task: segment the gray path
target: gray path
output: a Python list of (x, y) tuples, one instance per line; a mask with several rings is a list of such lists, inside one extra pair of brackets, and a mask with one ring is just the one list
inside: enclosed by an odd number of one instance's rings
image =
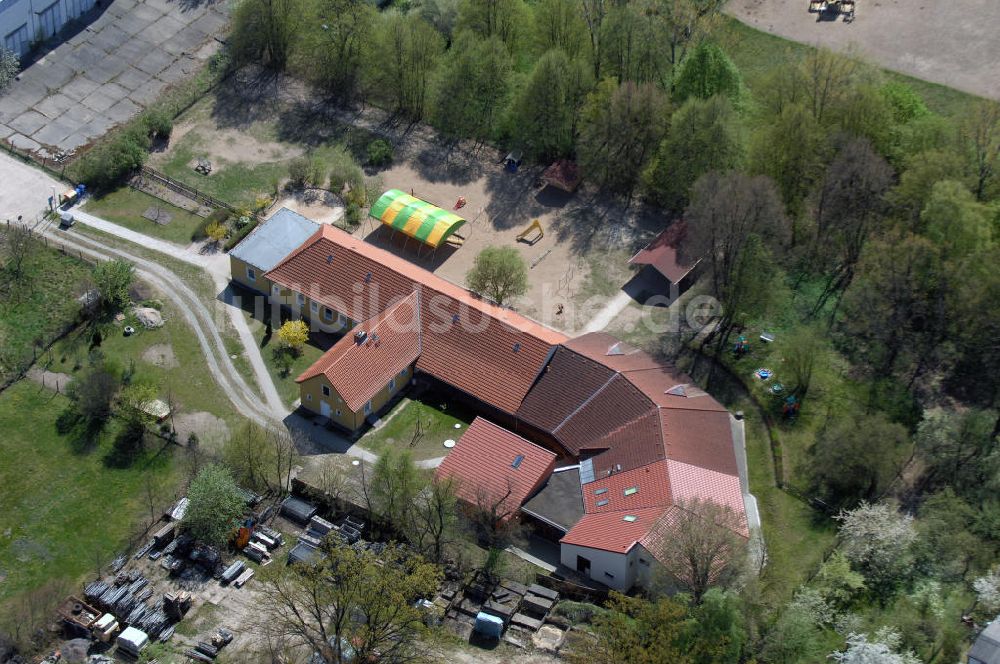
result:
[(58, 151), (70, 151), (88, 143), (147, 107), (169, 86), (196, 72), (219, 47), (214, 38), (227, 24), (226, 3), (155, 0), (115, 0), (80, 32), (48, 53), (24, 71), (0, 99), (0, 138), (22, 149), (53, 155)]
[(857, 17), (852, 23), (818, 20), (817, 14), (808, 13), (808, 0), (730, 0), (725, 11), (750, 26), (797, 41), (841, 51), (854, 47), (865, 57), (884, 67), (981, 96), (1000, 99), (1000, 40), (997, 36), (997, 0), (960, 0), (909, 2), (904, 0), (858, 1)]

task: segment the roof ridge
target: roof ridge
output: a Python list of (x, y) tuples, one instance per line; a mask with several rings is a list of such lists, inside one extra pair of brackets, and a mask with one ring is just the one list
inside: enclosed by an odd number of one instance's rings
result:
[(575, 409), (564, 418), (552, 431), (553, 434), (557, 433), (568, 421), (596, 398), (599, 394), (603, 392), (612, 381), (617, 377), (617, 373), (613, 373), (605, 382), (601, 387), (596, 390), (590, 395)]

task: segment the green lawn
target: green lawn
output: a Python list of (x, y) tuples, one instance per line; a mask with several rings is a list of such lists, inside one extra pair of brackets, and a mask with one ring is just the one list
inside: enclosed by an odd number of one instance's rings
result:
[[(762, 75), (784, 61), (800, 61), (811, 51), (813, 47), (757, 30), (727, 16), (723, 16), (715, 35), (716, 39), (722, 44), (741, 71), (750, 87), (759, 84)], [(920, 95), (931, 110), (946, 116), (960, 115), (968, 110), (969, 106), (977, 97), (942, 85), (925, 81), (885, 69), (887, 78), (907, 83)]]
[[(46, 344), (76, 317), (80, 307), (75, 298), (88, 288), (92, 267), (87, 263), (67, 256), (38, 242), (32, 244), (23, 266), (23, 277), (16, 282), (7, 271), (0, 270), (0, 377), (23, 366), (33, 358), (32, 346), (37, 343)], [(0, 264), (6, 260), (0, 248)]]
[(0, 394), (0, 451), (7, 462), (0, 464), (0, 597), (0, 602), (48, 582), (77, 581), (95, 569), (96, 560), (105, 563), (124, 547), (137, 522), (150, 518), (146, 498), (147, 478), (157, 485), (161, 502), (170, 500), (177, 477), (171, 448), (162, 451), (156, 447), (127, 468), (110, 468), (103, 462), (112, 437), (106, 433), (97, 447), (84, 451), (75, 450), (70, 440), (56, 432), (56, 420), (68, 404), (68, 399), (23, 380)]
[[(446, 402), (443, 398), (430, 393), (416, 399), (405, 398), (383, 419), (384, 423), (380, 428), (368, 431), (358, 442), (360, 446), (379, 455), (389, 446), (410, 450), (416, 461), (444, 456), (448, 452), (442, 443), (449, 439), (458, 440), (474, 418), (474, 413), (452, 402)], [(421, 422), (423, 435), (412, 445), (418, 420)], [(457, 430), (455, 424), (461, 425)]]
[[(192, 233), (203, 220), (197, 215), (164, 202), (157, 198), (129, 187), (124, 187), (96, 199), (89, 200), (85, 205), (85, 211), (126, 227), (132, 230), (185, 246), (190, 243)], [(142, 216), (150, 207), (156, 207), (172, 217), (168, 224), (156, 223)]]

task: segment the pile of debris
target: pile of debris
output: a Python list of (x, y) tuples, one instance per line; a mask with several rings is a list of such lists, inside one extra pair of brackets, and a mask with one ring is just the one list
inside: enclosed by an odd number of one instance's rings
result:
[(351, 546), (358, 546), (382, 552), (383, 544), (366, 542), (361, 538), (366, 524), (358, 518), (347, 515), (335, 524), (316, 515), (317, 509), (309, 503), (291, 497), (282, 503), (282, 514), (289, 518), (305, 525), (303, 532), (297, 537), (297, 544), (288, 552), (288, 563), (311, 562), (324, 556), (321, 550), (324, 539), (333, 538), (336, 543)]
[(510, 580), (495, 581), (487, 575), (480, 574), (460, 592), (447, 591), (441, 595), (448, 603), (444, 618), (453, 631), (466, 640), (474, 633), (482, 637), (502, 639), (522, 648), (532, 639), (532, 635), (542, 628), (552, 609), (558, 601), (560, 593), (536, 584), (526, 585)]
[[(173, 625), (187, 610), (182, 607), (172, 607), (170, 610), (177, 618), (168, 617), (167, 600), (165, 596), (152, 603), (148, 603), (154, 594), (147, 578), (134, 569), (118, 574), (111, 583), (99, 579), (85, 586), (84, 595), (88, 603), (119, 618), (120, 622), (143, 631), (152, 639), (168, 640), (173, 633)], [(190, 607), (190, 597), (186, 604)]]
[(203, 662), (212, 662), (218, 655), (221, 650), (233, 640), (234, 636), (232, 632), (221, 627), (212, 637), (209, 642), (199, 641), (194, 648), (185, 651), (185, 655), (191, 659)]

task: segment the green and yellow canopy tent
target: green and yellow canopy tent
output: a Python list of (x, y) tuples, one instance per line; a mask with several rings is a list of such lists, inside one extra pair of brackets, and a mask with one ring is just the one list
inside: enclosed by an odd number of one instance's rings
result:
[[(397, 189), (385, 191), (372, 206), (369, 213), (370, 217), (377, 219), (387, 226), (419, 241), (435, 250), (449, 239), (467, 221), (450, 211), (445, 210)], [(455, 238), (462, 239), (457, 234)]]

